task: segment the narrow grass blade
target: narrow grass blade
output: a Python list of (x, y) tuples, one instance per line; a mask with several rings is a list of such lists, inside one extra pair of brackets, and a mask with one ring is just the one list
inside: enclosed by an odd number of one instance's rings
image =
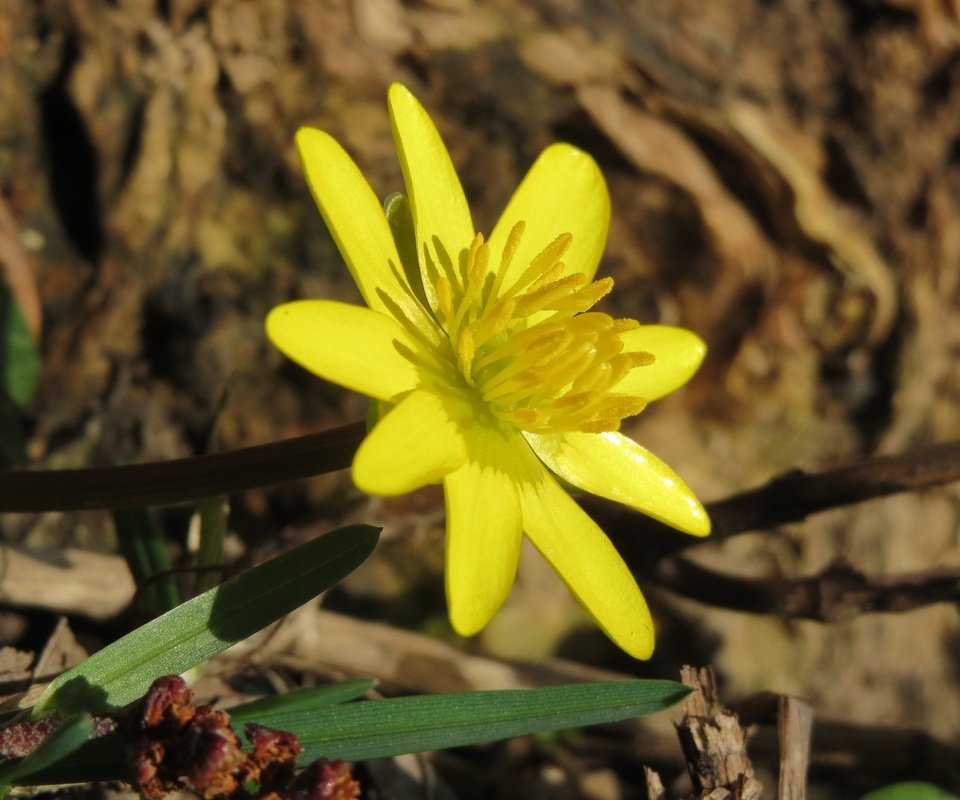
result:
[(38, 347), (30, 333), (21, 308), (4, 282), (0, 279), (0, 382), (14, 402), (21, 407), (30, 402), (38, 383), (41, 361)]
[(362, 696), (375, 686), (377, 681), (371, 678), (357, 678), (328, 685), (294, 690), (280, 695), (266, 697), (232, 707), (228, 710), (235, 725), (240, 726), (247, 722), (259, 722), (265, 718), (274, 716), (281, 713), (300, 712), (306, 713), (322, 708), (356, 699)]
[(176, 607), (180, 601), (179, 589), (171, 573), (172, 565), (164, 539), (154, 519), (145, 507), (116, 509), (112, 512), (121, 554), (125, 560), (138, 589), (137, 608), (144, 619), (151, 619)]
[(229, 507), (227, 498), (221, 494), (199, 499), (196, 504), (195, 515), (199, 529), (199, 546), (196, 554), (195, 563), (197, 568), (196, 593), (201, 593), (215, 587), (221, 579), (221, 571), (215, 568), (223, 563), (223, 547), (227, 529), (227, 520)]
[(257, 716), (259, 724), (296, 733), (304, 747), (302, 762), (324, 757), (358, 760), (472, 744), (522, 735), (617, 721), (661, 711), (684, 699), (691, 692), (685, 685), (670, 681), (624, 681), (566, 685), (528, 690), (484, 691), (408, 697), (362, 702), (298, 712), (292, 711)]
[[(661, 711), (686, 698), (691, 689), (672, 681), (626, 681), (578, 684), (527, 690), (484, 691), (364, 701), (344, 705), (306, 704), (299, 709), (270, 713), (252, 703), (231, 718), (239, 728), (253, 709), (258, 724), (295, 733), (305, 747), (299, 761), (301, 765), (320, 757), (360, 760), (465, 745), (528, 734), (617, 721)], [(106, 780), (118, 777), (123, 768), (122, 745), (115, 733), (103, 739), (90, 741), (67, 761), (29, 777), (32, 784)], [(361, 688), (359, 681), (347, 692), (345, 683), (341, 685), (346, 697)]]
[(251, 570), (191, 600), (144, 625), (64, 673), (49, 685), (34, 709), (34, 717), (87, 711), (92, 713), (120, 708), (144, 694), (154, 679), (162, 675), (182, 673), (289, 613), (350, 573), (370, 555), (378, 539), (379, 529), (357, 524), (322, 536)]

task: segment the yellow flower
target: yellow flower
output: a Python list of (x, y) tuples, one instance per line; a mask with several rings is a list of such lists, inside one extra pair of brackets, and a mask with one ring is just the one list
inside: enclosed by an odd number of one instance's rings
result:
[(610, 210), (605, 183), (593, 159), (573, 146), (557, 143), (543, 152), (520, 185), (488, 239), (476, 233), (461, 185), (443, 142), (425, 110), (405, 87), (394, 84), (387, 95), (392, 128), (409, 200), (395, 195), (384, 209), (354, 162), (331, 136), (317, 129), (300, 129), (297, 144), (311, 190), (368, 307), (327, 300), (302, 300), (276, 307), (267, 318), (267, 335), (282, 352), (315, 374), (383, 402), (387, 411), (359, 447), (352, 468), (355, 485), (370, 494), (397, 495), (442, 480), (447, 503), (446, 590), (451, 624), (463, 636), (484, 628), (507, 596), (516, 574), (522, 535), (527, 535), (609, 637), (632, 656), (647, 659), (653, 651), (653, 623), (636, 581), (608, 539), (558, 482), (625, 504), (687, 533), (708, 535), (710, 520), (692, 492), (668, 466), (618, 431), (622, 419), (684, 384), (698, 368), (706, 348), (689, 330), (616, 319), (590, 308), (612, 288), (612, 278), (593, 280), (606, 239)]

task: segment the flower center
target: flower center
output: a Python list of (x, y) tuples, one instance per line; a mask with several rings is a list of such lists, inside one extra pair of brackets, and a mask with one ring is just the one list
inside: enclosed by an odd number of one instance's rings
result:
[(653, 363), (654, 355), (643, 352), (624, 352), (620, 333), (638, 328), (640, 323), (589, 310), (613, 288), (612, 277), (591, 282), (581, 273), (565, 274), (562, 259), (573, 238), (564, 232), (542, 250), (510, 286), (503, 285), (526, 226), (521, 220), (511, 229), (497, 271), (489, 269), (489, 248), (480, 233), (473, 240), (460, 276), (451, 270), (430, 275), (437, 300), (437, 317), (451, 344), (449, 357), (468, 384), (473, 387), (494, 416), (518, 428), (539, 433), (574, 431), (597, 432), (618, 430), (623, 419), (641, 412), (646, 403), (643, 399), (612, 391), (631, 369)]

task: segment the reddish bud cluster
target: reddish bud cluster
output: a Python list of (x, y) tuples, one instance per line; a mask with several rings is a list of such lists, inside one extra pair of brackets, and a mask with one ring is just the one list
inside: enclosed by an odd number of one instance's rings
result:
[(231, 728), (229, 714), (206, 705), (194, 707), (192, 692), (179, 676), (166, 676), (155, 681), (144, 701), (139, 724), (140, 737), (130, 760), (133, 786), (148, 798), (157, 798), (189, 786), (206, 800), (353, 800), (359, 797), (359, 786), (344, 762), (319, 759), (297, 774), (294, 765), (303, 748), (294, 734), (251, 724), (245, 725), (244, 732), (253, 752), (243, 750), (239, 739)]

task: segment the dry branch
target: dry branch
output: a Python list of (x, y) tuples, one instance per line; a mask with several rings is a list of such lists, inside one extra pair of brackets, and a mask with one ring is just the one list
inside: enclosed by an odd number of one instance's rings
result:
[(720, 573), (679, 556), (665, 559), (653, 567), (652, 577), (664, 587), (684, 596), (715, 607), (760, 614), (773, 614), (781, 617), (831, 622), (865, 613), (904, 612), (935, 603), (960, 601), (960, 569), (939, 568), (921, 572), (886, 576), (868, 576), (845, 563), (836, 563), (816, 575), (793, 579), (753, 579)]

